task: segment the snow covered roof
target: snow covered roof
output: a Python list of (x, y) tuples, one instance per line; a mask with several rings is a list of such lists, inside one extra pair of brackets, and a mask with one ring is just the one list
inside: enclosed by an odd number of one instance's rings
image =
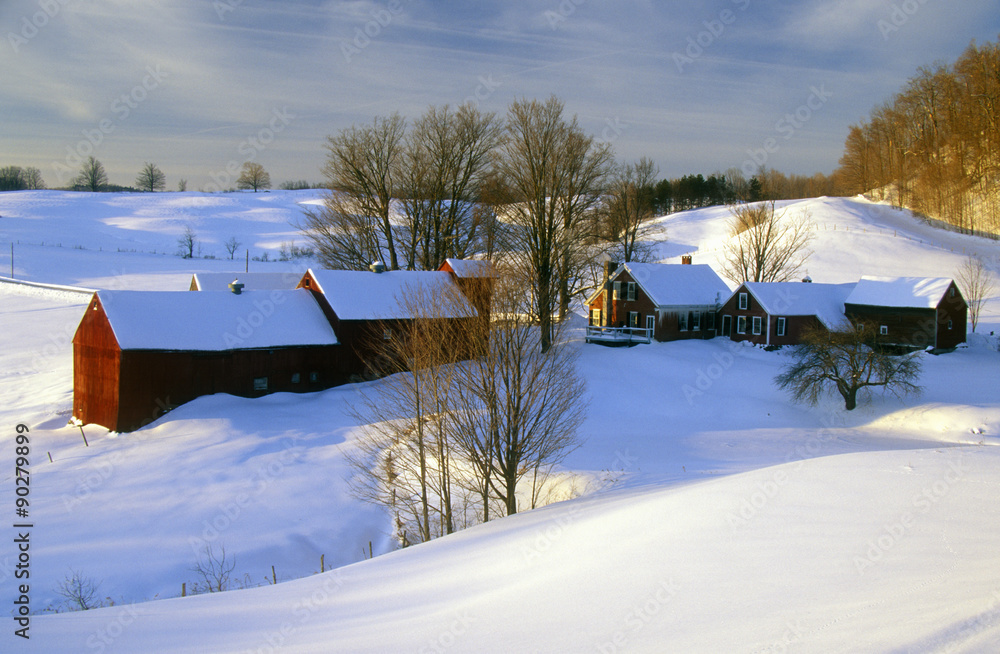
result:
[(488, 278), (494, 276), (494, 270), (490, 261), (479, 259), (459, 259), (449, 258), (444, 261), (448, 265), (458, 278)]
[(331, 326), (314, 297), (306, 290), (245, 291), (238, 295), (231, 292), (208, 291), (202, 292), (176, 291), (101, 291), (96, 292), (122, 350), (148, 349), (153, 350), (214, 351), (312, 345), (332, 345), (338, 342)]
[(854, 290), (846, 300), (848, 304), (908, 308), (936, 308), (952, 283), (952, 278), (900, 277), (886, 277), (864, 276), (857, 284)]
[(768, 314), (775, 316), (816, 316), (828, 330), (842, 327), (846, 320), (844, 309), (845, 300), (855, 287), (855, 283), (830, 284), (795, 282), (745, 282), (743, 286), (753, 295)]
[(259, 290), (272, 290), (277, 289), (290, 290), (295, 288), (302, 276), (301, 272), (205, 272), (192, 274), (191, 290), (208, 291), (229, 291), (229, 284), (237, 279), (244, 284), (244, 291)]
[(627, 262), (621, 265), (611, 278), (612, 281), (626, 269), (656, 306), (686, 306), (709, 305), (724, 301), (731, 293), (730, 289), (708, 264), (668, 264)]
[[(387, 271), (383, 272), (335, 270), (309, 270), (310, 274), (340, 320), (363, 320), (410, 319), (418, 317), (414, 312), (405, 306), (403, 300), (409, 296), (442, 297), (452, 293), (460, 304), (453, 307), (444, 314), (434, 314), (438, 317), (462, 317), (475, 316), (476, 312), (466, 298), (457, 290), (450, 273), (441, 271)], [(445, 306), (439, 303), (438, 308)]]

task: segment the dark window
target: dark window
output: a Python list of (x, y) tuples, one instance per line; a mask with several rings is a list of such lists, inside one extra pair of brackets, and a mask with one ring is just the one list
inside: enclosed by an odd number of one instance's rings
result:
[(881, 325), (880, 328), (880, 335), (888, 335), (888, 327), (885, 325)]
[(388, 341), (392, 339), (392, 330), (390, 329), (384, 329), (383, 334), (383, 339)]
[(635, 289), (635, 282), (628, 282), (627, 291), (627, 301), (634, 301), (636, 296)]
[(264, 391), (268, 390), (268, 377), (257, 377), (253, 379), (253, 387), (254, 391)]
[(309, 377), (309, 381), (313, 383), (317, 382), (319, 377), (318, 372), (310, 372)]
[(687, 324), (688, 317), (686, 313), (683, 312), (678, 315), (678, 331), (687, 331), (688, 327), (688, 322)]
[(746, 316), (737, 316), (737, 334), (746, 334)]
[(591, 325), (596, 326), (600, 325), (601, 321), (601, 309), (593, 309), (591, 312)]
[(701, 315), (700, 311), (692, 311), (690, 318), (691, 329), (695, 331), (699, 331), (701, 327)]
[(296, 384), (300, 383), (300, 374), (298, 373), (293, 373), (291, 377), (291, 383)]
[(757, 335), (761, 334), (762, 320), (760, 316), (753, 316), (753, 334)]
[(738, 308), (745, 311), (748, 307), (748, 297), (747, 293), (740, 293), (738, 299), (739, 303)]
[(706, 330), (715, 330), (715, 312), (707, 312), (705, 318), (706, 326)]
[(947, 329), (950, 330), (953, 328), (953, 322), (952, 320), (948, 320)]
[(786, 318), (782, 317), (777, 317), (777, 325), (776, 329), (777, 336), (785, 336), (786, 330)]
[(636, 328), (639, 326), (639, 316), (638, 312), (631, 311), (633, 312), (629, 312), (629, 326)]

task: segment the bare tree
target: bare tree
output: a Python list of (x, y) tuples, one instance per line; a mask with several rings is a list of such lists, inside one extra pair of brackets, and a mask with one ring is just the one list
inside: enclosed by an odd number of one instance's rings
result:
[(959, 269), (956, 277), (962, 293), (968, 303), (970, 324), (974, 333), (979, 321), (983, 307), (986, 301), (996, 290), (996, 285), (993, 276), (980, 257), (973, 255), (968, 255)]
[(225, 247), (229, 255), (231, 260), (234, 259), (235, 252), (242, 244), (237, 238), (236, 236), (233, 236), (224, 243), (224, 247)]
[(554, 96), (545, 102), (520, 100), (509, 106), (505, 142), (500, 148), (496, 165), (498, 174), (510, 188), (513, 202), (505, 208), (512, 223), (513, 245), (531, 282), (530, 292), (534, 299), (532, 312), (541, 328), (539, 346), (544, 353), (553, 343), (553, 317), (564, 286), (561, 281), (578, 273), (570, 253), (580, 241), (580, 235), (575, 228), (582, 220), (583, 213), (595, 202), (601, 176), (595, 173), (599, 167), (594, 158), (605, 159), (608, 151), (604, 148), (595, 148), (593, 139), (582, 134), (575, 117), (568, 122), (563, 115), (563, 103)]
[[(561, 339), (559, 328), (554, 332), (555, 340), (543, 351), (541, 345), (542, 333), (529, 317), (530, 306), (525, 279), (518, 280), (507, 270), (496, 278), (492, 299), (492, 321), (477, 323), (484, 331), (483, 336), (472, 339), (478, 350), (471, 360), (457, 367), (459, 374), (452, 390), (454, 441), (463, 458), (479, 471), (488, 491), (503, 502), (504, 512), (508, 515), (518, 512), (519, 483), (525, 475), (544, 475), (578, 445), (577, 431), (585, 412), (585, 386), (575, 367), (576, 350), (572, 344)], [(483, 521), (489, 518), (489, 498), (483, 494)]]
[(313, 245), (319, 259), (324, 266), (337, 269), (363, 269), (375, 261), (383, 261), (393, 270), (400, 268), (396, 242), (391, 217), (392, 201), (397, 191), (396, 178), (406, 122), (398, 113), (385, 117), (376, 117), (371, 126), (347, 128), (328, 138), (326, 163), (323, 171), (329, 191), (320, 210), (306, 212), (299, 226)]
[(183, 178), (179, 180), (178, 185), (178, 192), (186, 192), (187, 188), (187, 180)]
[(206, 591), (210, 593), (223, 592), (230, 589), (232, 574), (236, 566), (236, 559), (228, 557), (225, 546), (221, 546), (217, 553), (212, 545), (206, 545), (201, 556), (191, 570), (200, 576), (200, 583), (196, 582), (193, 592), (197, 593)]
[(603, 240), (613, 244), (609, 255), (611, 260), (624, 262), (637, 261), (650, 261), (653, 252), (651, 245), (646, 239), (650, 236), (648, 224), (654, 213), (652, 191), (659, 170), (650, 159), (644, 157), (634, 164), (623, 165), (618, 168), (606, 194), (604, 206), (600, 216), (600, 234)]
[(108, 183), (108, 178), (102, 163), (94, 157), (90, 156), (87, 161), (82, 164), (81, 169), (77, 177), (74, 181), (74, 186), (94, 192), (98, 192), (104, 189)]
[(876, 387), (881, 387), (897, 396), (919, 393), (921, 389), (916, 383), (922, 366), (916, 354), (892, 356), (878, 346), (876, 325), (859, 322), (855, 327), (833, 332), (818, 328), (804, 334), (802, 345), (796, 346), (792, 360), (775, 379), (779, 387), (790, 392), (795, 401), (817, 404), (821, 395), (834, 388), (844, 400), (846, 410), (853, 410), (857, 405), (859, 392)]
[(453, 111), (448, 107), (431, 107), (417, 120), (405, 141), (397, 175), (406, 225), (406, 237), (403, 251), (406, 268), (433, 270), (447, 257), (464, 258), (479, 250), (482, 226), (475, 201), (489, 169), (490, 156), (502, 138), (502, 126), (493, 113), (481, 113), (474, 104), (468, 103)]
[(183, 234), (178, 239), (179, 254), (186, 259), (191, 259), (194, 255), (194, 250), (197, 243), (197, 238), (193, 229), (189, 226), (187, 226)]
[(102, 603), (97, 597), (97, 592), (100, 584), (78, 571), (72, 571), (57, 585), (56, 594), (63, 598), (71, 610), (88, 610), (101, 607)]
[(785, 211), (776, 211), (774, 200), (756, 203), (735, 205), (730, 209), (730, 238), (724, 246), (723, 274), (739, 284), (745, 281), (766, 282), (788, 281), (799, 275), (805, 262), (809, 255), (808, 244), (811, 239), (810, 226), (807, 214), (797, 217), (787, 216)]
[(164, 173), (153, 163), (146, 162), (135, 180), (135, 184), (139, 189), (150, 192), (161, 191), (165, 189), (166, 185)]
[(260, 189), (267, 189), (271, 188), (271, 183), (270, 176), (261, 164), (249, 161), (244, 163), (239, 177), (237, 180), (237, 187), (241, 189), (252, 189), (255, 193)]

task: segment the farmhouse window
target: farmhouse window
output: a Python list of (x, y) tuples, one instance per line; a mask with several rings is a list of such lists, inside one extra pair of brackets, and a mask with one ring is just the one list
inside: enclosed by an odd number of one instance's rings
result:
[(737, 334), (746, 334), (746, 316), (737, 316)]
[(293, 373), (291, 377), (291, 383), (296, 384), (300, 383), (300, 373)]
[(257, 377), (253, 379), (253, 391), (268, 391), (268, 377)]
[(635, 282), (627, 282), (627, 301), (634, 301), (636, 298), (635, 286)]
[(613, 300), (619, 300), (621, 296), (621, 282), (616, 280), (613, 284)]
[(888, 335), (888, 326), (886, 325), (881, 325), (880, 328), (880, 335)]
[(777, 323), (776, 332), (777, 336), (785, 336), (786, 330), (786, 317), (777, 317)]
[(593, 309), (591, 312), (591, 325), (596, 326), (600, 325), (601, 321), (601, 309)]
[(753, 334), (757, 335), (761, 334), (762, 320), (760, 316), (754, 316), (752, 326), (753, 324)]
[(738, 306), (740, 310), (746, 310), (748, 307), (748, 293), (740, 293), (738, 298), (739, 304)]
[(678, 313), (678, 331), (687, 331), (688, 327), (687, 321), (688, 317), (685, 312)]
[(692, 331), (699, 331), (701, 323), (701, 315), (700, 311), (692, 311), (690, 321)]
[(383, 332), (383, 340), (387, 341), (392, 340), (392, 330), (390, 329), (384, 329)]
[(639, 316), (638, 312), (632, 311), (629, 314), (629, 326), (634, 328), (638, 328), (639, 324)]
[(715, 313), (710, 311), (706, 313), (706, 330), (715, 330)]
[(318, 372), (313, 371), (315, 372), (310, 372), (309, 376), (309, 380), (312, 384), (313, 383), (317, 382), (319, 377)]

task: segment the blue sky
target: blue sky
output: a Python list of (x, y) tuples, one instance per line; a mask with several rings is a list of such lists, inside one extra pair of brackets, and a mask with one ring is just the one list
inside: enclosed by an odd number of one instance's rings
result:
[(0, 165), (37, 166), (50, 187), (67, 183), (81, 159), (92, 153), (106, 165), (112, 183), (131, 184), (145, 160), (157, 163), (166, 174), (170, 190), (184, 177), (190, 190), (232, 187), (236, 169), (249, 158), (264, 164), (276, 186), (287, 179), (321, 180), (325, 138), (345, 127), (396, 111), (412, 119), (429, 106), (475, 100), (482, 109), (502, 113), (513, 99), (559, 97), (588, 133), (612, 142), (620, 160), (651, 156), (664, 176), (752, 167), (766, 157), (767, 166), (804, 175), (835, 169), (848, 128), (897, 91), (922, 66), (953, 61), (972, 41), (995, 41), (1000, 33), (1000, 8), (995, 0), (806, 0), (802, 1), (716, 0), (701, 3), (579, 0), (488, 2), (265, 0), (3, 0), (0, 4), (0, 154)]

